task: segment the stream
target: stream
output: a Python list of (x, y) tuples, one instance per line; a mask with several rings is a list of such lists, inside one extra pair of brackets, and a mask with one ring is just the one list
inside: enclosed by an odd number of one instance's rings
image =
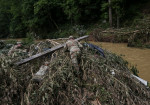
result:
[(116, 43), (100, 42), (90, 42), (96, 45), (101, 46), (102, 48), (107, 50), (120, 56), (120, 55), (124, 55), (122, 57), (129, 62), (129, 65), (133, 65), (136, 66), (137, 70), (138, 68), (139, 73), (139, 77), (144, 78), (142, 79), (149, 81), (150, 83), (150, 49), (142, 48), (144, 49), (139, 48), (129, 47), (128, 48), (126, 43)]

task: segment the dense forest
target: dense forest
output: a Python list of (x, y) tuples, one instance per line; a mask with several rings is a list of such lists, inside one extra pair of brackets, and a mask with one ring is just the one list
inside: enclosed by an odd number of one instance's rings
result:
[(76, 25), (80, 25), (87, 26), (94, 23), (103, 23), (103, 26), (117, 28), (126, 26), (131, 24), (132, 20), (143, 15), (139, 14), (141, 13), (141, 9), (148, 0), (94, 0), (0, 0), (0, 38), (19, 38), (26, 37), (26, 33), (32, 32), (33, 33), (41, 38), (56, 38), (55, 34), (49, 34), (51, 33), (60, 32), (64, 29), (71, 28)]

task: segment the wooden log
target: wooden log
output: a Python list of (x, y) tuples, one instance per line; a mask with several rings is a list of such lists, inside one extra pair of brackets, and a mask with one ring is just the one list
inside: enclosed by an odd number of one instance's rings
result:
[[(20, 61), (15, 63), (14, 65), (18, 66), (26, 63), (35, 59), (43, 56), (54, 52), (55, 51), (60, 49), (64, 47), (65, 43), (60, 45), (59, 45), (52, 48), (46, 51), (40, 53), (32, 56), (28, 58), (24, 59), (23, 59)], [(74, 40), (79, 41), (88, 37), (88, 35), (80, 37)]]

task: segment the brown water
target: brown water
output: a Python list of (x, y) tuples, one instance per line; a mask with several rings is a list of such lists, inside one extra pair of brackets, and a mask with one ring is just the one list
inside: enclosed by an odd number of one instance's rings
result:
[(117, 54), (118, 55), (123, 54), (121, 55), (126, 55), (122, 57), (130, 63), (128, 64), (134, 65), (138, 65), (136, 66), (139, 71), (139, 76), (144, 79), (150, 82), (150, 49), (144, 49), (129, 47), (127, 47), (127, 44), (123, 43), (115, 43), (99, 42), (91, 42), (94, 44), (102, 47), (102, 48)]

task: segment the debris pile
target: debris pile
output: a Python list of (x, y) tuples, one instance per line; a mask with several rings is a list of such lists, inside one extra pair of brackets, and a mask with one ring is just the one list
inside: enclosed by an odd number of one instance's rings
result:
[(145, 47), (150, 48), (150, 15), (144, 18), (139, 20), (138, 19), (134, 22), (137, 23), (134, 25), (136, 25), (135, 29), (136, 29), (133, 34), (132, 34), (128, 40), (128, 46), (135, 47), (133, 46), (140, 47)]
[(99, 28), (95, 29), (94, 31), (90, 33), (91, 39), (91, 40), (96, 41), (113, 42), (118, 43), (123, 42), (128, 43), (128, 46), (133, 47), (143, 47), (150, 48), (150, 15), (147, 16), (142, 19), (139, 19), (135, 20), (134, 24), (132, 24), (134, 25), (126, 28), (114, 29), (112, 29), (112, 28), (104, 30), (105, 29)]
[(101, 28), (98, 28), (96, 29), (92, 32), (90, 33), (91, 39), (91, 40), (96, 41), (112, 42), (118, 43), (123, 42), (128, 42), (128, 38), (134, 33), (134, 30), (131, 28), (126, 28), (114, 29), (110, 28), (106, 29), (105, 30)]
[[(137, 79), (132, 76), (132, 74), (128, 68), (128, 63), (118, 56), (107, 51), (104, 50), (105, 58), (98, 53), (97, 50), (89, 48), (88, 46), (84, 46), (82, 53), (80, 66), (80, 70), (76, 72), (76, 70), (70, 61), (71, 61), (69, 55), (63, 51), (63, 49), (54, 52), (51, 56), (47, 55), (18, 67), (12, 66), (11, 63), (19, 59), (25, 58), (22, 55), (18, 54), (17, 51), (12, 52), (13, 54), (16, 53), (15, 57), (5, 55), (1, 53), (0, 62), (0, 79), (1, 83), (0, 90), (0, 104), (9, 104), (46, 105), (57, 105), (55, 104), (62, 105), (80, 105), (82, 104), (89, 105), (97, 103), (103, 105), (150, 105), (150, 93), (149, 88), (142, 84)], [(47, 67), (47, 72), (44, 76), (41, 82), (37, 83), (33, 82), (33, 76), (38, 72), (40, 68), (46, 61)], [(51, 42), (51, 44), (36, 44), (29, 47), (40, 45), (39, 50), (35, 50), (37, 49), (30, 48), (26, 55), (26, 56), (30, 56), (34, 54), (39, 53), (43, 48), (47, 48), (46, 45), (54, 45), (48, 48), (55, 46), (55, 44)], [(29, 51), (33, 49), (35, 51)]]

